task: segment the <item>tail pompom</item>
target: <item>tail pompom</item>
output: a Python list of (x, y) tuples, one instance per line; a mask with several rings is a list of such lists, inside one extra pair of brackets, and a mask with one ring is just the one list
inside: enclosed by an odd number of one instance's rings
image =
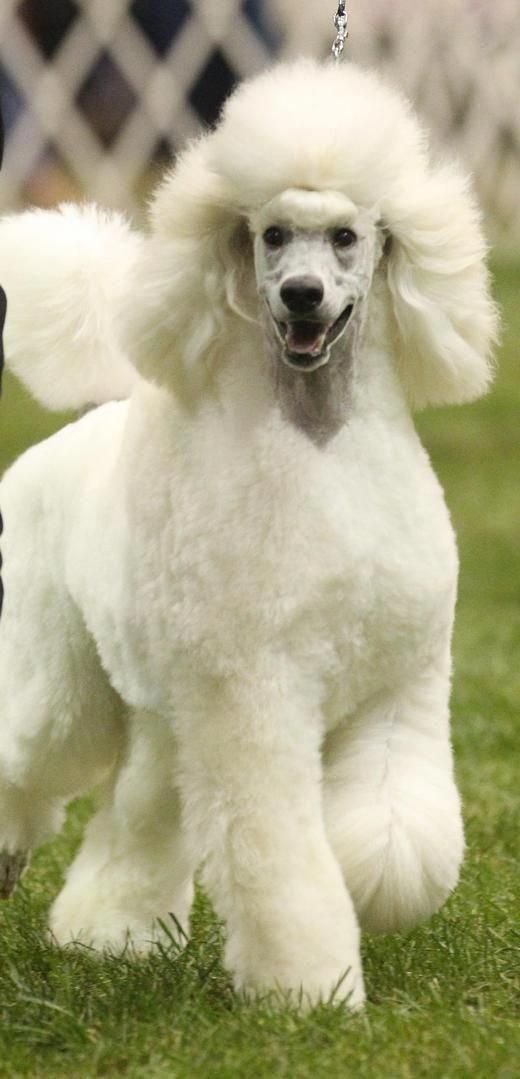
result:
[(130, 274), (139, 253), (142, 237), (131, 229), (122, 215), (105, 212), (92, 205), (80, 206), (66, 203), (55, 211), (31, 210), (5, 217), (0, 223), (0, 277), (6, 290), (8, 304), (4, 340), (7, 365), (44, 407), (56, 410), (82, 407), (128, 396), (139, 376), (122, 349), (117, 328), (119, 310), (129, 284)]

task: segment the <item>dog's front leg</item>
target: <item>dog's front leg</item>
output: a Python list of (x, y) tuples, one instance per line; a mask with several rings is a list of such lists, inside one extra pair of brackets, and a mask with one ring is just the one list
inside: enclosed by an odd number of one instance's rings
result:
[(364, 995), (359, 952), (359, 932), (351, 901), (325, 833), (321, 804), (320, 719), (301, 689), (297, 693), (293, 678), (274, 670), (260, 677), (209, 683), (182, 694), (183, 716), (178, 725), (180, 777), (187, 831), (204, 865), (204, 881), (227, 930), (226, 961), (239, 991), (293, 991), (304, 1007), (320, 999), (346, 999), (352, 1007), (361, 1004)]
[(407, 931), (436, 912), (457, 883), (464, 846), (460, 801), (454, 779), (449, 724), (450, 660), (445, 646), (436, 661), (401, 688), (374, 696), (330, 735), (324, 746), (324, 804), (327, 832), (351, 894), (362, 928), (372, 932)]

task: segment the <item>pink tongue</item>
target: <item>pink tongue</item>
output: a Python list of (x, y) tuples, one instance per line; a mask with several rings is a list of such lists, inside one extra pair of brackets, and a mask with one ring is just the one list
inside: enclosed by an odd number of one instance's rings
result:
[(286, 340), (288, 349), (292, 352), (306, 354), (322, 351), (325, 334), (323, 327), (320, 324), (307, 321), (301, 321), (288, 324)]

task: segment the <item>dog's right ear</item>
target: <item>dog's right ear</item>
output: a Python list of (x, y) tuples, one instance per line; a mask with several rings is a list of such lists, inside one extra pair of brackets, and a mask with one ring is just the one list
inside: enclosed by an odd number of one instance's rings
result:
[(150, 208), (151, 232), (144, 245), (128, 297), (124, 331), (128, 354), (145, 379), (170, 389), (188, 405), (198, 397), (210, 379), (225, 322), (239, 308), (243, 290), (241, 274), (249, 258), (249, 239), (243, 217), (231, 203), (222, 178), (209, 167), (207, 149), (211, 135), (202, 138), (186, 152), (160, 185)]

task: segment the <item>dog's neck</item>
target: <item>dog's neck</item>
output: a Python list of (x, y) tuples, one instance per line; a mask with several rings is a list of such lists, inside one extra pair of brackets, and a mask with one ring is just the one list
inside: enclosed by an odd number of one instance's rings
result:
[(329, 362), (313, 372), (300, 372), (289, 367), (280, 357), (280, 345), (270, 330), (266, 319), (265, 330), (266, 351), (269, 363), (271, 380), (277, 403), (286, 419), (305, 434), (318, 446), (324, 446), (337, 434), (347, 421), (351, 403), (353, 382), (363, 333), (364, 316), (361, 311), (352, 321), (342, 337), (332, 349)]

